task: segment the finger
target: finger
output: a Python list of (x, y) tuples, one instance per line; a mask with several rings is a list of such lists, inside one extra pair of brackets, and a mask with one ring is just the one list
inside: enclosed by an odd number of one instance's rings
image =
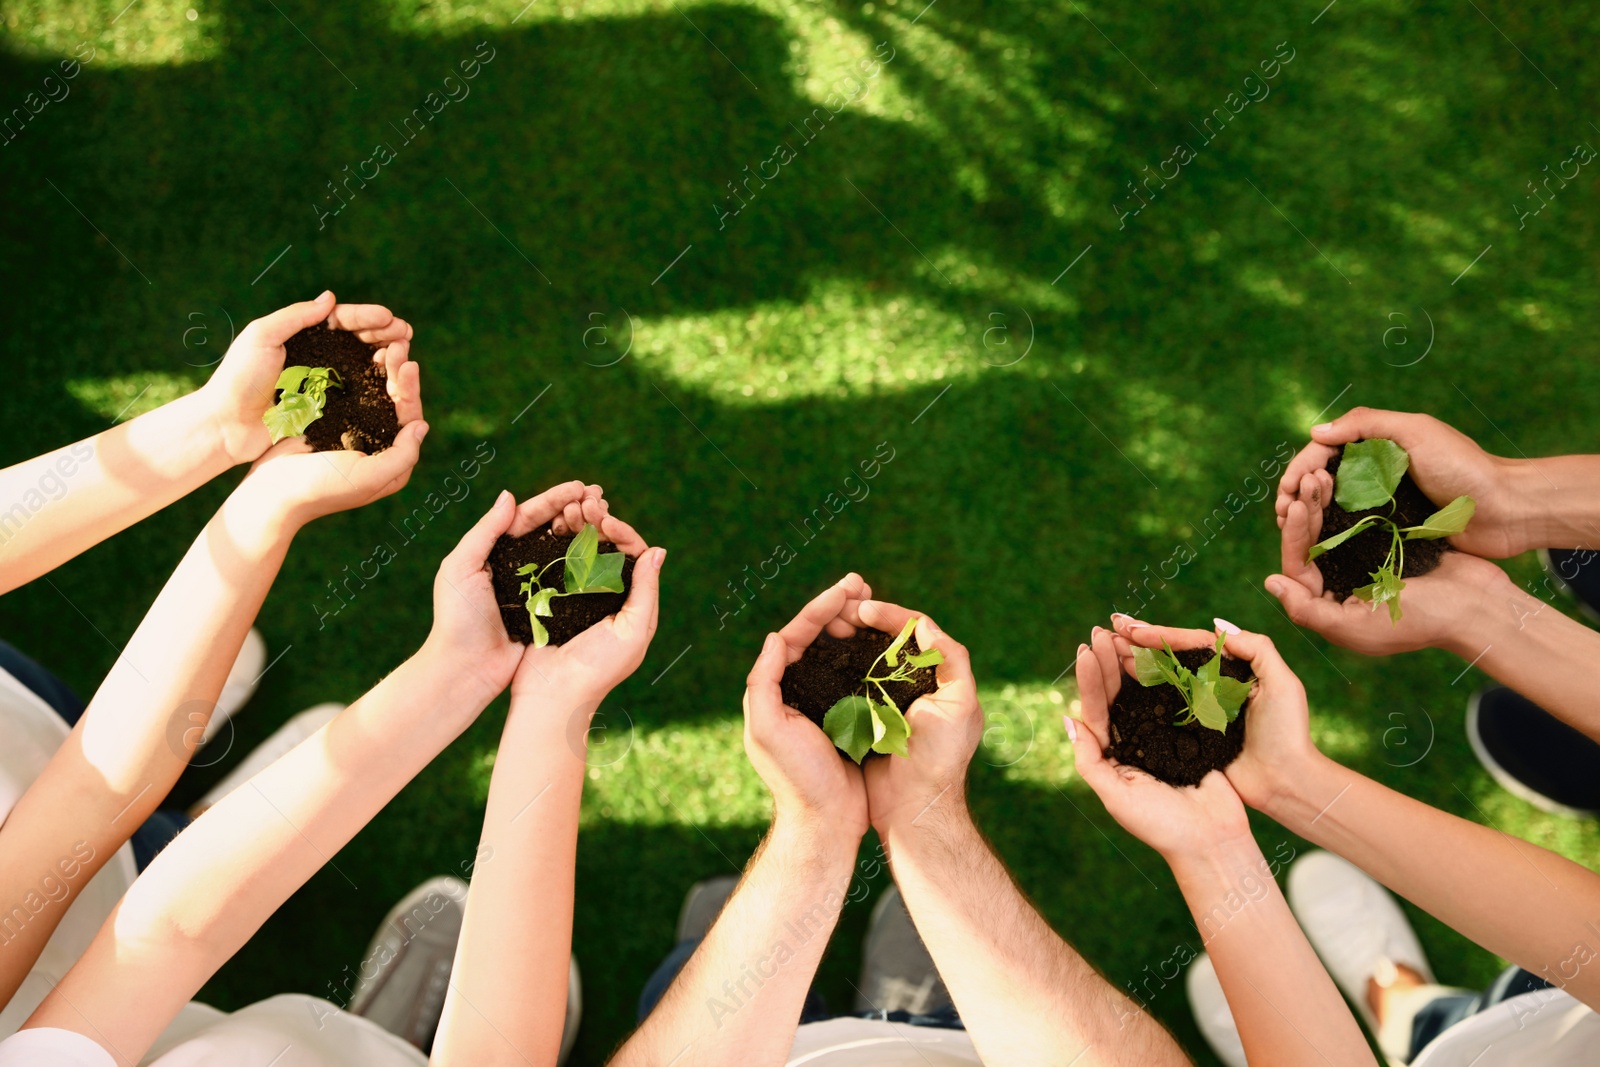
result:
[(1101, 675), (1101, 682), (1108, 706), (1114, 702), (1121, 688), (1122, 669), (1116, 653), (1112, 632), (1096, 626), (1091, 635), (1090, 648)]
[(588, 486), (579, 505), (582, 524), (595, 526), (605, 541), (603, 523), (609, 513), (608, 508), (603, 498), (589, 492), (596, 487)]
[(648, 641), (656, 632), (659, 610), (659, 576), (667, 551), (660, 547), (646, 550), (637, 561), (633, 570), (629, 595), (617, 617), (617, 625), (625, 633)]
[(499, 538), (507, 532), (516, 514), (515, 502), (511, 492), (503, 490), (495, 499), (491, 507), (467, 532), (443, 561), (442, 568), (447, 568), (451, 574), (464, 576), (483, 569), (488, 555)]
[(385, 306), (374, 304), (336, 304), (329, 314), (327, 321), (331, 328), (354, 332), (384, 328), (396, 320), (391, 310)]
[(1103, 752), (1104, 745), (1092, 729), (1069, 728), (1069, 734), (1075, 734), (1073, 750), (1075, 768), (1086, 783), (1102, 799), (1118, 786), (1120, 779), (1115, 768), (1105, 758)]
[(552, 520), (552, 528), (558, 532), (574, 534), (582, 530), (584, 524), (581, 498), (565, 503), (559, 516)]
[(315, 299), (290, 305), (250, 322), (243, 332), (252, 332), (259, 340), (272, 345), (281, 345), (290, 337), (302, 330), (326, 321), (336, 306), (334, 294), (330, 291), (326, 291)]
[(1362, 407), (1355, 407), (1332, 422), (1313, 426), (1311, 432), (1314, 440), (1327, 445), (1341, 445), (1369, 438), (1388, 438), (1404, 445), (1404, 441), (1426, 416), (1412, 413)]
[(858, 607), (858, 613), (864, 624), (887, 633), (898, 634), (908, 620), (920, 616), (924, 617), (923, 613), (912, 611), (898, 605), (871, 599), (863, 599)]
[(563, 510), (567, 504), (580, 499), (585, 488), (585, 483), (575, 480), (554, 486), (523, 502), (517, 510), (517, 515), (509, 534), (514, 537), (523, 536), (552, 522)]
[(1285, 612), (1295, 624), (1327, 636), (1335, 628), (1343, 613), (1340, 605), (1330, 600), (1313, 594), (1304, 584), (1282, 574), (1269, 576), (1264, 583), (1268, 592), (1278, 599)]
[(429, 429), (428, 424), (419, 420), (408, 425), (397, 432), (394, 443), (382, 452), (359, 459), (353, 469), (359, 479), (368, 487), (376, 487), (371, 499), (377, 499), (395, 492), (406, 484), (420, 456), (421, 444)]
[(1275, 501), (1275, 512), (1280, 516), (1284, 514), (1290, 501), (1296, 498), (1305, 474), (1323, 468), (1334, 454), (1334, 450), (1326, 445), (1313, 441), (1302, 448), (1290, 462), (1280, 480)]
[(871, 594), (864, 581), (858, 573), (852, 572), (840, 581), (846, 592), (846, 599), (837, 616), (825, 625), (825, 629), (831, 636), (842, 639), (850, 638), (860, 626), (860, 602)]
[(785, 713), (781, 690), (781, 678), (789, 660), (785, 640), (780, 634), (769, 633), (751, 670), (747, 676), (744, 703), (747, 731), (758, 739), (771, 736), (776, 725)]
[(362, 342), (376, 346), (383, 346), (399, 340), (410, 340), (414, 334), (411, 325), (400, 318), (394, 318), (382, 327), (352, 331)]
[(1146, 648), (1160, 648), (1164, 642), (1175, 650), (1206, 647), (1214, 643), (1215, 635), (1210, 631), (1191, 628), (1168, 627), (1139, 622), (1125, 617), (1113, 617), (1115, 632), (1134, 646)]
[(1291, 576), (1299, 583), (1305, 586), (1311, 596), (1320, 597), (1324, 590), (1323, 579), (1320, 569), (1310, 558), (1310, 551), (1314, 544), (1313, 519), (1306, 505), (1297, 500), (1291, 507), (1283, 528), (1281, 565), (1284, 573)]
[(643, 538), (629, 524), (607, 514), (598, 525), (603, 538), (616, 546), (621, 552), (635, 559), (639, 558), (647, 547)]
[(1250, 661), (1252, 672), (1263, 685), (1275, 690), (1280, 690), (1301, 685), (1299, 679), (1283, 659), (1270, 638), (1262, 634), (1246, 631), (1227, 635), (1224, 649), (1227, 654)]
[(922, 615), (913, 632), (920, 650), (925, 651), (935, 649), (941, 653), (942, 661), (936, 668), (936, 675), (942, 694), (952, 685), (958, 687), (954, 695), (961, 695), (969, 690), (975, 697), (976, 687), (970, 661), (970, 654), (966, 647), (938, 627), (931, 618)]
[(1103, 673), (1092, 649), (1088, 644), (1079, 644), (1075, 658), (1074, 665), (1079, 692), (1080, 708), (1083, 723), (1102, 745), (1109, 743), (1109, 697), (1106, 692)]
[(849, 582), (852, 576), (848, 576), (814, 598), (801, 610), (799, 614), (779, 631), (779, 637), (783, 640), (790, 663), (798, 659), (815, 640), (827, 624), (836, 617), (847, 600), (854, 585)]

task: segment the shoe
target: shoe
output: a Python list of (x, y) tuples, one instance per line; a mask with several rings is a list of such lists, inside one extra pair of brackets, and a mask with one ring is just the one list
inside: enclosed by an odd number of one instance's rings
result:
[(468, 885), (459, 879), (445, 875), (420, 884), (397, 903), (385, 917), (366, 952), (347, 1011), (361, 1015), (425, 1052), (430, 1048), (441, 1018), (453, 961), (465, 913)]
[(202, 735), (201, 745), (212, 741), (233, 716), (253, 696), (267, 663), (266, 644), (259, 630), (252, 627), (248, 632), (218, 698), (217, 704)]
[(571, 955), (569, 966), (569, 977), (566, 1012), (562, 1039), (557, 1061), (557, 1067), (561, 1067), (568, 1059), (574, 1046), (581, 1022), (583, 998), (581, 976), (575, 955)]
[(1185, 979), (1186, 991), (1197, 1027), (1218, 1058), (1227, 1067), (1249, 1067), (1239, 1032), (1209, 954), (1201, 953), (1187, 969)]
[(739, 880), (737, 876), (725, 875), (702, 880), (691, 887), (683, 902), (676, 930), (676, 944), (688, 941), (698, 941), (703, 939), (737, 885)]
[(953, 1002), (932, 958), (918, 934), (897, 886), (889, 886), (873, 909), (863, 947), (863, 962), (855, 1005), (856, 1012), (902, 1010), (914, 1014), (930, 1014), (953, 1009)]
[(1501, 788), (1542, 809), (1557, 814), (1588, 818), (1600, 816), (1600, 745), (1508, 688), (1496, 686), (1477, 691), (1468, 701), (1466, 730), (1473, 752)]
[(228, 794), (319, 730), (341, 712), (346, 705), (335, 702), (328, 702), (311, 707), (293, 716), (247, 755), (242, 761), (198, 801), (192, 811), (197, 814), (213, 806)]
[[(1347, 861), (1331, 853), (1315, 849), (1292, 863), (1287, 878), (1287, 898), (1297, 921), (1341, 991), (1357, 1011), (1391, 1063), (1403, 1063), (1410, 1052), (1413, 1019), (1422, 1006), (1436, 997), (1463, 991), (1437, 985), (1422, 947), (1398, 903), (1379, 883)], [(1371, 980), (1385, 987), (1393, 982), (1401, 965), (1421, 975), (1425, 983), (1390, 1003), (1380, 1027), (1367, 997)]]
[(1583, 614), (1596, 624), (1600, 624), (1600, 553), (1586, 549), (1539, 549), (1538, 556), (1547, 573), (1563, 591), (1575, 601)]

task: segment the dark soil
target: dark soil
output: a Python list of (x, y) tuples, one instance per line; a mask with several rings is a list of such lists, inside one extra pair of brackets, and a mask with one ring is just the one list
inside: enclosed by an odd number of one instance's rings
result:
[[(863, 679), (874, 662), (892, 642), (893, 635), (864, 627), (851, 637), (840, 639), (823, 631), (798, 660), (787, 667), (780, 683), (784, 703), (802, 713), (820, 728), (828, 710), (841, 699), (852, 694), (868, 695)], [(908, 711), (914, 699), (937, 690), (936, 666), (914, 669), (910, 682), (885, 684), (885, 691), (903, 713)], [(913, 634), (904, 647), (906, 654), (917, 654), (921, 651)], [(890, 669), (882, 666), (879, 673), (888, 673)], [(871, 696), (878, 695), (875, 685)]]
[[(1388, 528), (1382, 525), (1365, 531), (1319, 557), (1315, 562), (1323, 577), (1324, 588), (1342, 601), (1350, 596), (1356, 588), (1373, 582), (1371, 575), (1381, 567), (1392, 543)], [(1397, 487), (1392, 505), (1352, 512), (1346, 510), (1334, 500), (1325, 501), (1320, 541), (1350, 528), (1367, 515), (1380, 515), (1390, 518), (1403, 528), (1421, 523), (1440, 508), (1425, 496), (1407, 473)], [(1438, 567), (1449, 547), (1445, 539), (1417, 539), (1404, 542), (1403, 579), (1422, 576)], [(1328, 473), (1336, 475), (1343, 450), (1327, 464)]]
[[(500, 536), (488, 557), (496, 599), (506, 632), (513, 639), (529, 645), (534, 638), (521, 584), (528, 579), (515, 573), (522, 566), (536, 562), (542, 566), (564, 557), (574, 535), (557, 535), (547, 526), (520, 538)], [(635, 560), (627, 558), (622, 567), (623, 593), (589, 593), (553, 598), (551, 602), (552, 617), (541, 619), (554, 646), (563, 644), (598, 622), (620, 611), (630, 589)], [(564, 589), (564, 565), (556, 565), (547, 571), (543, 586)], [(619, 551), (615, 545), (602, 541), (598, 551), (603, 554)]]
[[(1248, 699), (1235, 720), (1221, 733), (1195, 722), (1182, 726), (1173, 725), (1185, 710), (1185, 699), (1176, 687), (1165, 683), (1147, 688), (1124, 673), (1120, 690), (1110, 709), (1109, 716), (1112, 742), (1104, 754), (1123, 764), (1141, 768), (1166, 783), (1181, 786), (1197, 785), (1210, 770), (1226, 768), (1238, 755), (1244, 746)], [(1191, 670), (1196, 670), (1214, 656), (1212, 648), (1177, 650), (1178, 661)], [(1224, 655), (1220, 674), (1243, 681), (1252, 677), (1247, 661)]]
[(285, 366), (327, 367), (337, 371), (343, 386), (328, 388), (322, 415), (308, 426), (305, 438), (314, 451), (353, 450), (373, 455), (391, 446), (400, 428), (393, 401), (387, 393), (386, 372), (381, 362), (374, 362), (375, 349), (348, 331), (330, 329), (321, 324), (302, 330), (287, 340)]

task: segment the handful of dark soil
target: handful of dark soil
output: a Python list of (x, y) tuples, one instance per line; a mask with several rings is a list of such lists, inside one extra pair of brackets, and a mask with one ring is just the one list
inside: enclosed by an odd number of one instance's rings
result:
[[(797, 661), (787, 667), (781, 680), (783, 703), (799, 711), (821, 729), (827, 711), (843, 698), (853, 695), (871, 696), (875, 700), (881, 700), (876, 685), (869, 687), (863, 682), (872, 666), (893, 641), (894, 635), (870, 628), (862, 628), (849, 638), (837, 638), (823, 631)], [(937, 690), (936, 666), (913, 669), (911, 681), (885, 683), (884, 690), (902, 712), (906, 712), (918, 697)], [(913, 633), (903, 648), (904, 654), (915, 655), (922, 652)]]
[[(1324, 588), (1342, 601), (1352, 595), (1354, 590), (1373, 581), (1372, 575), (1383, 566), (1391, 545), (1389, 529), (1380, 524), (1355, 536), (1317, 558), (1315, 562), (1323, 577)], [(1402, 528), (1420, 524), (1440, 509), (1426, 497), (1407, 472), (1401, 479), (1390, 503), (1371, 509), (1348, 511), (1331, 498), (1324, 502), (1322, 529), (1317, 540), (1324, 540), (1348, 529), (1367, 516), (1379, 515), (1390, 519)], [(1413, 539), (1405, 541), (1403, 578), (1419, 577), (1437, 568), (1450, 547), (1444, 539)], [(1331, 458), (1326, 468), (1335, 478), (1343, 454)]]
[(360, 340), (354, 333), (318, 325), (297, 332), (285, 342), (285, 366), (329, 367), (337, 372), (341, 385), (327, 389), (322, 414), (306, 429), (305, 438), (314, 451), (353, 450), (372, 455), (391, 447), (400, 428), (393, 401), (388, 394), (386, 371), (382, 364), (374, 361), (375, 348)]
[[(544, 567), (565, 557), (575, 535), (557, 535), (547, 526), (520, 538), (501, 535), (488, 555), (496, 601), (508, 636), (525, 644), (531, 644), (534, 636), (526, 604), (526, 595), (519, 590), (527, 578), (516, 572), (531, 563)], [(623, 593), (600, 592), (556, 597), (551, 600), (551, 617), (541, 619), (554, 646), (564, 644), (591, 626), (620, 611), (630, 590), (635, 560), (627, 557), (622, 567)], [(564, 566), (549, 566), (542, 584), (565, 592)], [(620, 551), (615, 545), (601, 541), (598, 551), (602, 555)]]
[[(1236, 758), (1244, 746), (1248, 699), (1224, 733), (1195, 722), (1175, 725), (1186, 709), (1185, 699), (1177, 687), (1166, 683), (1148, 687), (1124, 673), (1119, 691), (1108, 712), (1112, 743), (1105, 750), (1105, 756), (1144, 770), (1163, 782), (1177, 786), (1197, 786), (1209, 770), (1225, 768)], [(1179, 663), (1193, 672), (1217, 655), (1210, 647), (1175, 651)], [(1246, 681), (1252, 677), (1248, 661), (1224, 655), (1220, 667), (1221, 676)]]

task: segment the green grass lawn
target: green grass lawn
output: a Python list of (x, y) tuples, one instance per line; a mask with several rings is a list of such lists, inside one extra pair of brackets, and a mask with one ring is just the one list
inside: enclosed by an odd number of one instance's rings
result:
[[(1132, 983), (1203, 1064), (1210, 1062), (1167, 961), (1199, 939), (1160, 858), (1118, 829), (1074, 773), (1058, 719), (1075, 698), (1066, 671), (1077, 643), (1140, 583), (1151, 620), (1205, 626), (1215, 614), (1272, 635), (1308, 686), (1319, 745), (1405, 793), (1596, 864), (1600, 831), (1514, 801), (1477, 767), (1461, 730), (1465, 699), (1482, 678), (1442, 652), (1370, 661), (1295, 631), (1259, 587), (1279, 553), (1259, 465), (1299, 447), (1318, 413), (1363, 403), (1433, 411), (1505, 455), (1600, 449), (1584, 397), (1597, 394), (1596, 184), (1587, 170), (1530, 217), (1529, 185), (1594, 140), (1593, 18), (1576, 4), (1338, 2), (1255, 4), (776, 0), (675, 4), (646, 0), (397, 0), (360, 4), (217, 0), (194, 9), (144, 0), (6, 1), (0, 36), (0, 115), (23, 104), (65, 56), (94, 56), (3, 148), (3, 463), (70, 441), (194, 386), (245, 320), (331, 286), (343, 299), (385, 302), (413, 323), (433, 435), (406, 491), (303, 533), (258, 621), (279, 660), (240, 719), (233, 754), (179, 783), (184, 803), (291, 713), (316, 701), (353, 699), (415, 648), (429, 625), (429, 582), (438, 560), (502, 486), (523, 495), (572, 476), (603, 483), (616, 511), (670, 550), (660, 631), (646, 664), (611, 700), (584, 807), (575, 939), (588, 1005), (575, 1064), (599, 1064), (631, 1025), (636, 992), (664, 951), (687, 883), (743, 864), (770, 810), (739, 743), (741, 682), (764, 634), (846, 570), (860, 570), (880, 595), (927, 611), (970, 647), (992, 724), (971, 777), (978, 820), (1046, 917), (1116, 983)], [(387, 906), (423, 877), (459, 870), (472, 856), (505, 703), (500, 702), (307, 886), (203, 992), (223, 1008), (287, 990), (339, 993)], [(91, 692), (232, 477), (174, 506), (0, 602), (0, 632)], [(346, 608), (319, 627), (319, 606), (430, 493), (455, 497)], [(1485, 983), (1500, 962), (1425, 916), (1421, 935), (1444, 981)], [(833, 1005), (847, 1008), (870, 901), (849, 905), (819, 981)], [(894, 456), (859, 499), (807, 540), (803, 524), (884, 441)], [(782, 542), (797, 556), (736, 615), (733, 589)], [(1186, 543), (1195, 555), (1171, 582), (1143, 584)], [(1306, 846), (1260, 820), (1268, 855)], [(480, 448), (495, 457), (471, 483), (451, 475)], [(444, 79), (485, 56), (470, 81)]]

